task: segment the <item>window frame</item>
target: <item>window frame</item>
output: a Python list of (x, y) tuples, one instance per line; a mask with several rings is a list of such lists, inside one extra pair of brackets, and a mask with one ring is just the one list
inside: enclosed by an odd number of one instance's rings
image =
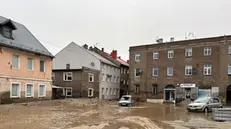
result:
[[(4, 26), (2, 28), (2, 33), (5, 38), (13, 39), (12, 33), (12, 29), (8, 27)], [(9, 36), (7, 36), (5, 32), (8, 32), (9, 34)]]
[[(94, 82), (94, 74), (92, 73), (88, 73), (88, 82)], [(90, 81), (90, 77), (92, 76), (92, 81)]]
[[(140, 58), (142, 58), (140, 56), (142, 55), (139, 54), (135, 54), (135, 60), (136, 62), (140, 62)], [(136, 58), (139, 57), (139, 59)]]
[[(174, 67), (167, 67), (167, 76), (170, 76), (168, 77), (173, 76), (174, 71), (173, 68)], [(169, 69), (172, 68), (172, 74), (169, 73)]]
[[(193, 71), (192, 65), (185, 65), (185, 75), (187, 76), (191, 76), (192, 75), (192, 71)], [(191, 67), (191, 74), (190, 74), (186, 72), (190, 72), (186, 70), (190, 70)]]
[[(21, 88), (21, 84), (18, 82), (11, 82), (10, 91), (10, 98), (20, 98), (21, 96), (21, 90), (22, 92)], [(14, 84), (18, 84), (19, 88), (18, 86), (19, 91), (17, 91), (18, 93), (17, 92), (18, 96), (12, 96), (12, 85)]]
[[(46, 97), (46, 84), (42, 84), (42, 83), (38, 85), (38, 98), (42, 98)], [(44, 95), (40, 95), (39, 92), (40, 94), (40, 86), (44, 86)]]
[[(39, 71), (43, 73), (47, 72), (46, 71), (45, 68), (46, 70), (45, 60), (40, 60), (39, 63)], [(43, 71), (41, 71), (41, 61), (45, 62), (44, 63)]]
[[(73, 93), (72, 87), (66, 87), (65, 90), (66, 88), (65, 92), (66, 94), (64, 95), (71, 97), (72, 95), (72, 91)], [(70, 89), (71, 91), (71, 95), (68, 95), (67, 93), (67, 89)]]
[[(159, 69), (156, 67), (154, 67), (153, 70), (153, 74), (151, 74), (155, 77), (157, 77), (159, 73)], [(155, 70), (157, 70), (157, 75), (155, 75)]]
[[(88, 97), (93, 97), (94, 95), (94, 89), (92, 88), (88, 88)], [(91, 96), (90, 94), (89, 96), (90, 91), (89, 93), (90, 89), (92, 92)]]
[[(172, 50), (168, 50), (168, 58), (170, 59), (174, 58), (174, 51)], [(172, 57), (169, 56), (172, 54)]]
[[(210, 64), (204, 64), (203, 72), (205, 76), (206, 75), (207, 76), (212, 75), (212, 65)], [(208, 69), (210, 68), (210, 73), (208, 73)], [(209, 65), (211, 67), (206, 67), (206, 65)]]
[[(25, 97), (28, 98), (33, 98), (34, 96), (34, 83), (26, 83), (25, 88)], [(28, 85), (32, 85), (32, 87), (31, 96), (28, 96), (27, 93), (27, 87)]]
[[(73, 81), (73, 72), (67, 72), (63, 72), (63, 81)], [(71, 80), (68, 80), (68, 76), (70, 76), (68, 74), (70, 74), (71, 73)], [(67, 74), (68, 75), (67, 78), (67, 80), (65, 80), (65, 74)]]
[[(192, 51), (193, 53), (192, 47), (188, 48), (185, 48), (185, 57), (192, 57), (192, 53), (193, 55)], [(189, 54), (190, 52), (190, 56)]]
[[(32, 71), (34, 71), (34, 58), (30, 57), (28, 57), (27, 60), (27, 70)], [(28, 63), (29, 59), (32, 59), (32, 69), (28, 69)]]
[(231, 45), (229, 45), (228, 48), (228, 54), (231, 55)]
[[(152, 92), (154, 96), (157, 96), (158, 94), (158, 85), (152, 85)], [(154, 89), (155, 89), (155, 90), (154, 91)]]
[(135, 94), (139, 94), (140, 90), (140, 86), (139, 85), (135, 85)]
[[(20, 69), (20, 56), (16, 54), (13, 54), (12, 57), (12, 68), (15, 69)], [(13, 56), (17, 56), (18, 58), (18, 67), (14, 67), (13, 64)]]
[(101, 90), (101, 94), (104, 95), (104, 87), (102, 87)]
[[(231, 64), (228, 64), (228, 75), (231, 75)], [(230, 67), (230, 72), (229, 70)]]
[[(210, 47), (204, 47), (204, 56), (208, 56), (212, 55), (212, 48)], [(210, 53), (209, 54), (209, 52), (210, 52)]]
[(137, 69), (140, 69), (138, 68), (136, 68), (134, 69), (135, 73), (135, 77), (142, 77), (140, 76), (142, 75), (136, 76), (136, 73)]
[[(153, 52), (153, 58), (154, 60), (158, 60), (159, 58), (159, 52)], [(154, 56), (157, 55), (157, 57)]]

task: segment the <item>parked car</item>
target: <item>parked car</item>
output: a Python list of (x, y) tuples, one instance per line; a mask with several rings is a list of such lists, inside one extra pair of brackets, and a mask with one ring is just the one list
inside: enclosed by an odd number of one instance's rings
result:
[(132, 96), (130, 95), (123, 95), (120, 100), (119, 102), (119, 106), (133, 106), (134, 104), (134, 100), (132, 100)]
[(221, 102), (219, 98), (215, 97), (201, 97), (203, 98), (199, 98), (192, 102), (187, 106), (187, 110), (190, 111), (197, 111), (208, 112), (212, 111), (212, 108), (221, 108), (223, 107)]

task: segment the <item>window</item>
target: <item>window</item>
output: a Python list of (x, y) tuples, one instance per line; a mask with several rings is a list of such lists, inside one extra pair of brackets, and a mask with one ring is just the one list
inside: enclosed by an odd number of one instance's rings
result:
[(105, 64), (103, 64), (103, 68), (106, 69), (107, 65)]
[(66, 88), (66, 96), (72, 96), (72, 88)]
[(12, 29), (11, 29), (7, 27), (3, 27), (3, 36), (7, 38), (12, 38)]
[(158, 95), (158, 86), (156, 84), (152, 86), (154, 87), (152, 88), (153, 90), (153, 95)]
[(114, 83), (116, 83), (116, 76), (114, 76)]
[(12, 60), (12, 68), (20, 68), (20, 57), (17, 55), (13, 55)]
[(140, 54), (136, 54), (135, 57), (135, 61), (138, 62), (140, 61)]
[(102, 88), (101, 93), (102, 91), (102, 95), (104, 95), (104, 88)]
[(92, 88), (88, 88), (88, 97), (93, 97), (93, 95), (94, 89)]
[(124, 67), (124, 74), (126, 74), (126, 69)]
[(103, 73), (102, 76), (102, 81), (105, 81), (105, 77)]
[(153, 52), (153, 59), (156, 60), (159, 58), (159, 53), (157, 52)]
[(137, 84), (135, 87), (135, 93), (138, 94), (139, 94), (140, 88), (139, 84), (138, 86)]
[(153, 68), (153, 76), (158, 76), (158, 68)]
[(63, 75), (63, 80), (66, 81), (72, 81), (73, 76), (72, 78), (72, 72), (64, 72)]
[(119, 95), (119, 89), (116, 89), (116, 94)]
[(129, 68), (127, 71), (127, 74), (129, 74)]
[(121, 73), (123, 73), (123, 68), (121, 68)]
[(55, 81), (55, 73), (52, 72), (52, 81)]
[(185, 53), (186, 58), (187, 57), (191, 57), (192, 55), (192, 48), (186, 48)]
[(167, 76), (173, 76), (173, 67), (168, 67), (167, 70)]
[(40, 72), (45, 72), (45, 61), (40, 60)]
[(168, 50), (168, 58), (173, 58), (174, 56), (174, 51), (172, 50)]
[(192, 75), (192, 65), (186, 65), (185, 68), (185, 75)]
[(33, 94), (34, 92), (33, 84), (26, 84), (26, 95), (24, 96), (29, 97), (33, 97), (35, 95)]
[(228, 54), (231, 55), (231, 45), (229, 45), (228, 50)]
[(129, 85), (129, 80), (127, 80), (127, 85)]
[(205, 47), (204, 50), (204, 56), (208, 56), (211, 55), (211, 47)]
[(113, 92), (113, 94), (116, 95), (116, 89), (114, 87)]
[(110, 92), (109, 92), (111, 96), (112, 94), (112, 88), (110, 88)]
[(89, 82), (94, 82), (94, 74), (89, 73)]
[(228, 64), (228, 74), (231, 75), (231, 64)]
[(135, 77), (140, 77), (142, 73), (142, 70), (138, 68), (136, 69), (135, 70)]
[(126, 80), (123, 80), (123, 84), (126, 84)]
[(117, 78), (117, 82), (118, 84), (120, 80), (118, 76)]
[(39, 85), (39, 88), (38, 97), (45, 97), (46, 95), (45, 85)]
[(34, 70), (34, 63), (33, 58), (28, 58), (27, 61), (27, 69), (30, 70)]
[(106, 88), (106, 95), (109, 95), (108, 88)]
[(21, 93), (20, 86), (18, 83), (12, 83), (11, 87), (11, 91), (10, 95), (12, 95), (9, 97), (14, 98), (19, 98), (20, 96), (20, 91)]
[(211, 64), (205, 64), (204, 67), (204, 75), (211, 75), (211, 68), (212, 70), (211, 66), (212, 68)]

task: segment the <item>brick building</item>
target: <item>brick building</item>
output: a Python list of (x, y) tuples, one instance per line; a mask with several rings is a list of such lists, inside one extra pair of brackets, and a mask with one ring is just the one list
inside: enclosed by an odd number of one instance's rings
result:
[(151, 44), (147, 45), (135, 46), (130, 47), (130, 58), (129, 62), (130, 66), (130, 90), (134, 96), (147, 99), (170, 99), (176, 95), (175, 88), (179, 87), (183, 87), (185, 90), (185, 97), (190, 97), (190, 93), (193, 88), (197, 87), (200, 89), (210, 89), (215, 87), (219, 92), (219, 96), (223, 98), (229, 103), (231, 100), (231, 85), (230, 87), (231, 81), (231, 36), (219, 36), (221, 37), (216, 37), (197, 39), (178, 41), (174, 41), (163, 43)]

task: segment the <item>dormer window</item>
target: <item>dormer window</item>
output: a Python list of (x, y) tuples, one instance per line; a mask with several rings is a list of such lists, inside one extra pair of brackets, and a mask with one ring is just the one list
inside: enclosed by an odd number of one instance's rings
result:
[(3, 26), (2, 31), (3, 36), (7, 38), (12, 38), (12, 29), (8, 28), (10, 27)]
[(7, 20), (3, 22), (0, 22), (0, 29), (3, 36), (7, 38), (13, 39), (12, 31), (18, 29), (16, 27), (10, 19)]

